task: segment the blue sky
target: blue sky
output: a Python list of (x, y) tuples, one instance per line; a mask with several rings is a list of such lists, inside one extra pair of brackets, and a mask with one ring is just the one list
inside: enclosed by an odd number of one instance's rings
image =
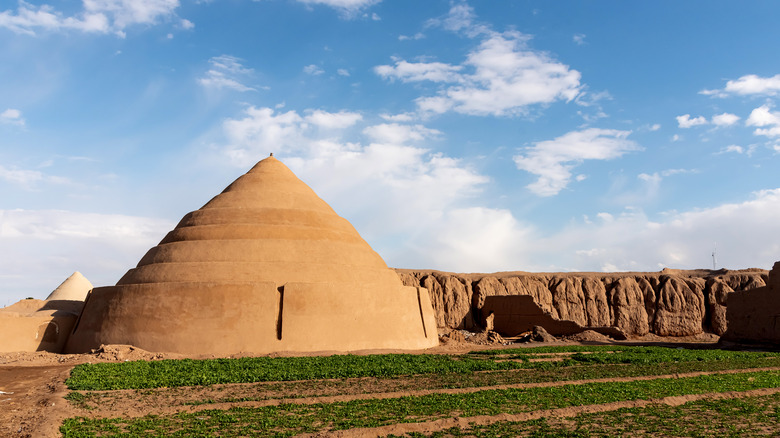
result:
[(47, 1), (0, 1), (0, 303), (8, 304), (27, 296), (42, 298), (76, 269), (97, 285), (111, 285), (188, 212), (197, 209), (271, 151), (357, 228), (390, 266), (468, 272), (525, 271), (656, 271), (664, 268), (709, 268), (716, 248), (718, 268), (770, 267), (780, 256), (780, 59), (774, 49), (780, 39), (778, 2), (475, 1), (339, 0), (51, 0)]

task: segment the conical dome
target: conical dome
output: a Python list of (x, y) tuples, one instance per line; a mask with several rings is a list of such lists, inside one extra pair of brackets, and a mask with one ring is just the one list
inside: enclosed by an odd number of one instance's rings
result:
[(137, 268), (129, 271), (117, 284), (215, 281), (219, 282), (270, 281), (281, 285), (290, 281), (307, 282), (356, 281), (360, 283), (382, 281), (400, 282), (394, 272), (388, 270), (384, 262), (359, 235), (349, 222), (339, 216), (305, 184), (277, 159), (270, 157), (260, 162), (200, 209), (186, 215), (174, 229), (142, 258)]
[(49, 295), (46, 300), (50, 301), (55, 300), (64, 300), (83, 301), (93, 286), (79, 271), (76, 271), (64, 281), (53, 291)]
[(250, 352), (349, 350), (373, 348), (424, 348), (438, 344), (437, 335), (427, 289), (403, 287), (398, 277), (359, 235), (349, 222), (339, 216), (281, 162), (269, 156), (198, 210), (191, 212), (112, 287), (98, 288), (90, 295), (67, 348), (71, 351), (85, 351), (107, 343), (132, 344), (150, 351), (223, 354)]

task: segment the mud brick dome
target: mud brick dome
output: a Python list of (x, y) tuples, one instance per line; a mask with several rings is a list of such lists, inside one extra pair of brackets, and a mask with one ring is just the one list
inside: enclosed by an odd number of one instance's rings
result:
[(151, 351), (222, 355), (242, 352), (265, 353), (284, 351), (347, 351), (363, 349), (419, 349), (438, 345), (435, 321), (427, 289), (403, 286), (398, 277), (359, 235), (352, 225), (340, 216), (276, 158), (265, 158), (201, 208), (190, 213), (113, 286), (92, 289), (66, 347), (67, 352), (82, 352), (107, 344), (130, 344)]

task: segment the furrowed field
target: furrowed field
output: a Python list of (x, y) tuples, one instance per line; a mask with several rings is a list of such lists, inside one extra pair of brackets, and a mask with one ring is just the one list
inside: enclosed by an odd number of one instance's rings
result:
[(66, 383), (71, 391), (66, 397), (80, 414), (65, 421), (60, 429), (65, 437), (120, 437), (209, 436), (225, 437), (314, 435), (405, 436), (775, 436), (780, 435), (780, 357), (777, 353), (607, 345), (603, 346), (565, 346), (493, 350), (454, 355), (388, 355), (145, 361), (77, 365)]

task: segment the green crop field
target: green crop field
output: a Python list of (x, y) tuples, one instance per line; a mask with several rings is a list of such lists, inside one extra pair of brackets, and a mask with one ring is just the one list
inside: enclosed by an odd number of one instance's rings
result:
[[(78, 365), (66, 383), (72, 391), (66, 398), (82, 415), (66, 420), (60, 429), (65, 437), (262, 436), (287, 436), (344, 431), (370, 435), (447, 436), (670, 436), (780, 436), (780, 357), (778, 353), (618, 346), (568, 346), (494, 350), (457, 355), (388, 355), (147, 361)], [(670, 424), (667, 418), (681, 418), (696, 412), (694, 420)], [(729, 415), (740, 408), (746, 413), (740, 421)], [(461, 418), (457, 426), (446, 421)], [(133, 414), (122, 414), (130, 406)]]

